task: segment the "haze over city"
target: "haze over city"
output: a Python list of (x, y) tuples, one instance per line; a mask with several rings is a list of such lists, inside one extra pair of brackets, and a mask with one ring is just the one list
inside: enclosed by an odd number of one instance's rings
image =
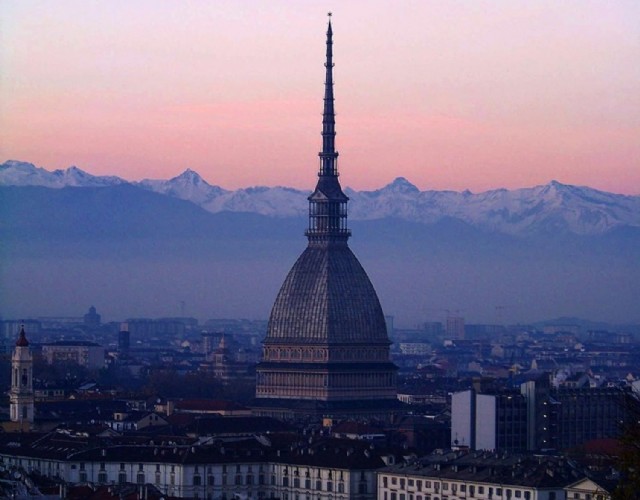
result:
[(378, 188), (402, 175), (422, 189), (480, 190), (524, 187), (556, 181), (636, 195), (640, 187), (639, 142), (640, 91), (640, 41), (637, 35), (640, 5), (633, 1), (601, 2), (430, 2), (350, 1), (334, 6), (326, 2), (166, 2), (5, 1), (0, 6), (2, 79), (0, 89), (1, 158), (28, 161), (51, 170), (76, 165), (96, 175), (117, 175), (130, 180), (171, 177), (191, 166), (209, 182), (231, 189), (256, 185), (283, 185), (308, 189), (318, 152), (322, 45), (317, 43), (318, 21), (333, 7), (339, 48), (335, 70), (340, 160), (343, 184), (359, 189)]
[[(324, 37), (328, 7), (324, 2), (112, 2), (108, 3), (7, 1), (0, 8), (2, 26), (0, 106), (0, 158), (25, 161), (2, 163), (4, 239), (0, 312), (4, 316), (73, 315), (94, 303), (107, 319), (185, 314), (200, 317), (267, 317), (280, 284), (304, 243), (308, 193), (315, 183), (321, 139)], [(474, 322), (522, 322), (569, 315), (621, 324), (638, 321), (636, 298), (640, 292), (638, 241), (640, 74), (640, 42), (636, 33), (640, 7), (636, 2), (374, 2), (342, 2), (333, 16), (336, 50), (334, 67), (340, 182), (351, 198), (349, 213), (353, 247), (371, 276), (384, 310), (402, 325), (415, 325), (456, 310)], [(40, 177), (42, 187), (85, 186), (88, 190), (27, 190)], [(294, 187), (301, 191), (247, 189), (257, 185)], [(167, 179), (131, 185), (119, 188), (121, 181)], [(115, 185), (94, 176), (120, 176)], [(83, 169), (57, 173), (73, 164)]]

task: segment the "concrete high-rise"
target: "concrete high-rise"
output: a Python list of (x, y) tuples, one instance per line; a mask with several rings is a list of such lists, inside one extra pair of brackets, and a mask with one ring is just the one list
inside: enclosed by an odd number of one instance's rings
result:
[(338, 178), (338, 153), (335, 148), (335, 121), (333, 83), (332, 25), (329, 20), (326, 44), (326, 71), (322, 135), (322, 150), (319, 154), (319, 170), (316, 188), (309, 197), (308, 245), (287, 276), (273, 306), (264, 343), (262, 360), (258, 365), (255, 413), (282, 418), (387, 418), (398, 405), (396, 390), (396, 367), (389, 359), (389, 341), (385, 320), (378, 297), (366, 273), (348, 245), (347, 210), (348, 197), (343, 193)]

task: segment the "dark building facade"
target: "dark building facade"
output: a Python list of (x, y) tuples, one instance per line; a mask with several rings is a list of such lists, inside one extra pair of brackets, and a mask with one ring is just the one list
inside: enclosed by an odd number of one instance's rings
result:
[(580, 446), (591, 440), (619, 437), (624, 422), (629, 418), (622, 401), (626, 390), (618, 387), (583, 388), (552, 388), (547, 377), (522, 383), (519, 391), (515, 390), (498, 393), (482, 393), (471, 390), (454, 393), (452, 397), (452, 426), (451, 439), (452, 446), (462, 446), (477, 450), (492, 449), (515, 452), (532, 451), (566, 450)]
[(319, 154), (320, 164), (316, 188), (309, 198), (308, 246), (296, 262), (283, 283), (272, 310), (264, 343), (262, 361), (257, 365), (256, 414), (281, 418), (322, 418), (387, 417), (398, 404), (396, 393), (396, 366), (389, 361), (389, 341), (384, 316), (376, 293), (366, 273), (348, 245), (347, 210), (348, 197), (343, 193), (338, 178), (333, 87), (332, 27), (329, 21), (326, 46), (326, 70), (322, 138), (322, 150)]

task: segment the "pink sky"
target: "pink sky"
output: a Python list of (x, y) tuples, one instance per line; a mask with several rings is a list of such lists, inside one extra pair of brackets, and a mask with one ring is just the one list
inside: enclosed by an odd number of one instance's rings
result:
[(625, 1), (345, 1), (178, 1), (4, 0), (0, 5), (0, 162), (9, 159), (29, 161), (50, 170), (75, 165), (96, 175), (118, 175), (130, 180), (173, 177), (189, 166), (211, 183), (231, 188), (255, 185), (285, 185), (312, 188), (320, 142), (326, 12), (333, 9), (338, 151), (343, 184), (360, 189), (377, 188), (402, 175), (422, 189), (484, 190), (499, 187), (524, 187), (555, 180), (623, 193), (640, 194), (640, 1)]

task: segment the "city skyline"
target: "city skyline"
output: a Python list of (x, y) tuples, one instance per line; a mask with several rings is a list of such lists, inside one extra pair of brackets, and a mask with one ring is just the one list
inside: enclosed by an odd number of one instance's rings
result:
[[(530, 186), (556, 180), (624, 194), (637, 194), (640, 183), (638, 132), (640, 68), (630, 63), (640, 55), (640, 42), (634, 32), (640, 9), (634, 2), (496, 3), (405, 3), (346, 2), (333, 12), (341, 50), (336, 59), (338, 142), (344, 184), (359, 189), (377, 188), (402, 175), (422, 189), (484, 190)], [(31, 162), (50, 170), (75, 165), (95, 175), (117, 175), (129, 180), (172, 177), (191, 167), (209, 182), (230, 189), (255, 185), (284, 185), (310, 189), (309, 174), (317, 169), (315, 154), (320, 148), (318, 87), (323, 73), (316, 63), (323, 55), (314, 40), (324, 32), (323, 19), (330, 7), (320, 1), (294, 5), (289, 2), (152, 3), (8, 2), (0, 8), (3, 36), (0, 60), (5, 71), (0, 88), (0, 122), (4, 135), (0, 156)]]

